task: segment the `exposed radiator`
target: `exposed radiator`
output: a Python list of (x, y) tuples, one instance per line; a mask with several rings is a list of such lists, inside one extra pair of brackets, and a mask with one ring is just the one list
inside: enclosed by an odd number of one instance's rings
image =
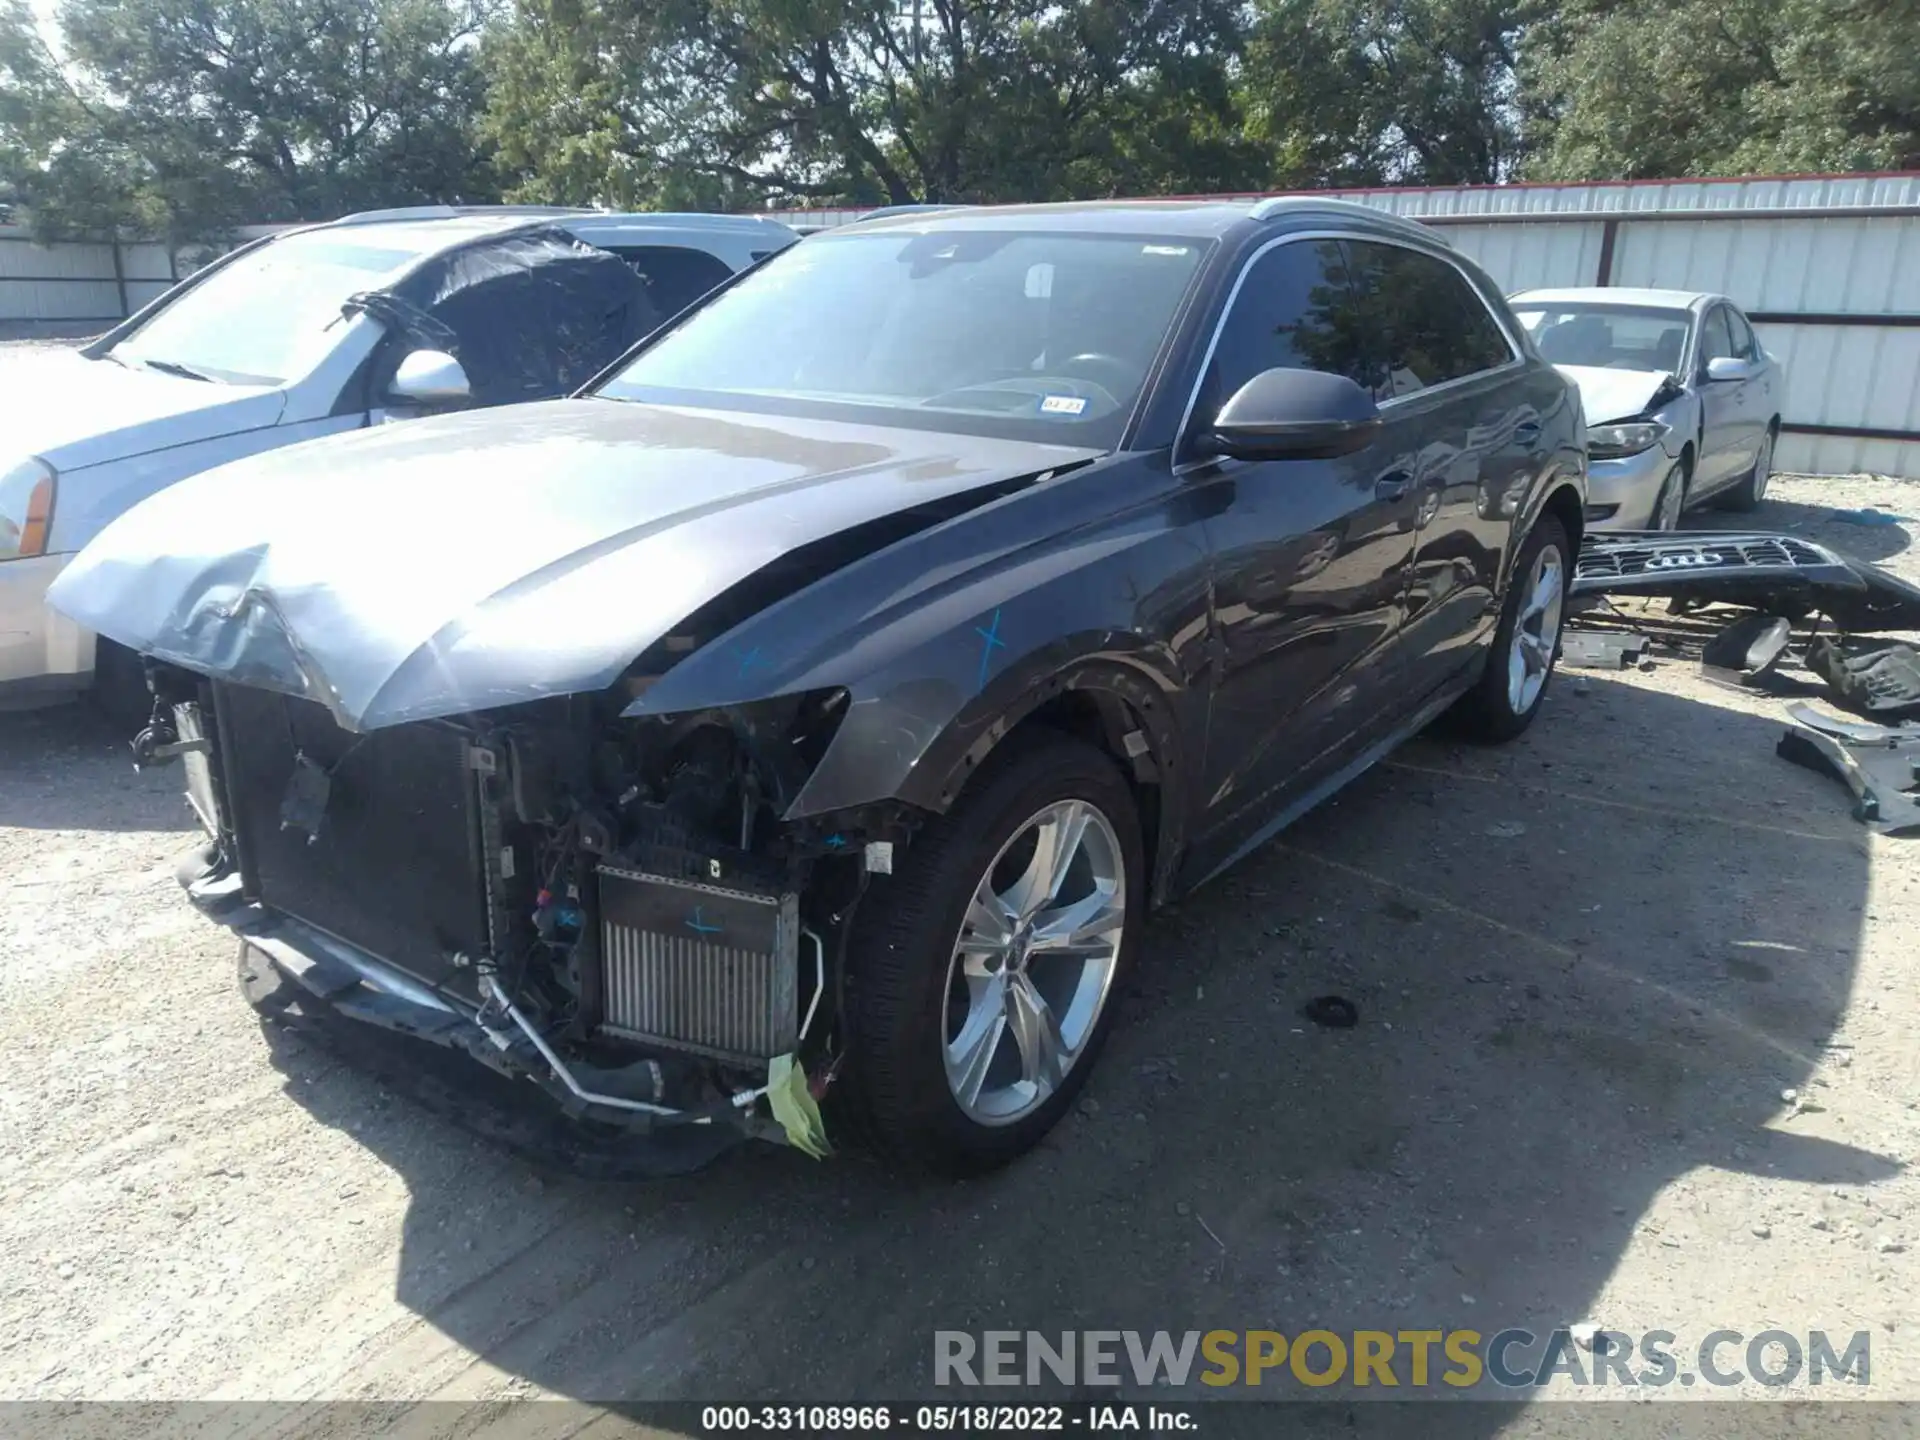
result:
[(735, 890), (603, 866), (598, 872), (603, 976), (601, 1029), (607, 1033), (725, 1060), (758, 1063), (795, 1049), (798, 1031), (797, 898)]

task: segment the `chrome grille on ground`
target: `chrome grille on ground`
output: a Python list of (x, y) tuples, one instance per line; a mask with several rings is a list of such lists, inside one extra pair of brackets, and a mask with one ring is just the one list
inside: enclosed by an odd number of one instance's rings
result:
[(610, 1034), (731, 1061), (760, 1063), (795, 1049), (798, 1027), (797, 898), (753, 893), (603, 866), (598, 873), (601, 924), (602, 1030)]
[(1651, 574), (1672, 575), (1688, 573), (1710, 574), (1718, 570), (1746, 568), (1786, 568), (1832, 565), (1833, 558), (1812, 545), (1787, 536), (1747, 535), (1717, 535), (1709, 533), (1696, 538), (1678, 538), (1646, 543), (1621, 543), (1607, 536), (1595, 537), (1584, 546), (1576, 561), (1576, 576), (1618, 578)]

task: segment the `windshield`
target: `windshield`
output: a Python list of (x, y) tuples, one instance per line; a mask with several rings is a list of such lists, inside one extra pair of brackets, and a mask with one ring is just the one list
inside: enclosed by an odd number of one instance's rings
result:
[(373, 244), (335, 231), (314, 231), (275, 240), (228, 263), (167, 306), (108, 352), (116, 360), (226, 383), (276, 384), (306, 372), (317, 362), (329, 328), (342, 321), (341, 306), (354, 293), (382, 286), (417, 261), (425, 251)]
[(1184, 239), (945, 230), (928, 234), (874, 233), (818, 236), (801, 243), (688, 317), (600, 388), (612, 398), (778, 411), (1109, 448), (1117, 442), (1209, 242)]
[(1553, 364), (1678, 373), (1691, 318), (1687, 310), (1596, 306), (1546, 306), (1524, 307), (1516, 305), (1513, 311), (1532, 336), (1543, 357)]

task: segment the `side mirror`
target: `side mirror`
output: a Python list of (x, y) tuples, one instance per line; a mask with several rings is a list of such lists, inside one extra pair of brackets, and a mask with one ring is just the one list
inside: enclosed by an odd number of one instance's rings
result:
[(1707, 367), (1707, 379), (1711, 382), (1738, 382), (1753, 378), (1758, 371), (1755, 363), (1745, 358), (1721, 356), (1709, 360)]
[(1220, 409), (1209, 434), (1211, 452), (1245, 460), (1330, 458), (1350, 454), (1371, 444), (1383, 426), (1374, 399), (1349, 378), (1312, 370), (1277, 368), (1262, 372), (1245, 383)]
[(402, 360), (388, 389), (389, 398), (415, 405), (441, 407), (464, 405), (472, 400), (469, 378), (458, 360), (445, 352), (430, 350), (416, 350)]

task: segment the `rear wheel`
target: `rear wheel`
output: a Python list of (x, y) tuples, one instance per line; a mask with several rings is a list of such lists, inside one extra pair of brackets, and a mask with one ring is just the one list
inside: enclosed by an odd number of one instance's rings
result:
[(1495, 744), (1515, 738), (1531, 724), (1543, 701), (1557, 660), (1572, 553), (1564, 524), (1555, 516), (1543, 515), (1523, 542), (1513, 569), (1485, 672), (1452, 712), (1454, 727), (1464, 738)]
[(1107, 756), (1075, 739), (1050, 733), (1016, 738), (992, 758), (950, 813), (925, 826), (889, 878), (876, 880), (862, 904), (850, 942), (849, 1102), (857, 1124), (884, 1155), (916, 1168), (968, 1174), (1005, 1164), (1031, 1148), (1058, 1121), (1080, 1089), (1110, 1026), (1115, 984), (1138, 939), (1144, 882), (1137, 813), (1129, 787)]

